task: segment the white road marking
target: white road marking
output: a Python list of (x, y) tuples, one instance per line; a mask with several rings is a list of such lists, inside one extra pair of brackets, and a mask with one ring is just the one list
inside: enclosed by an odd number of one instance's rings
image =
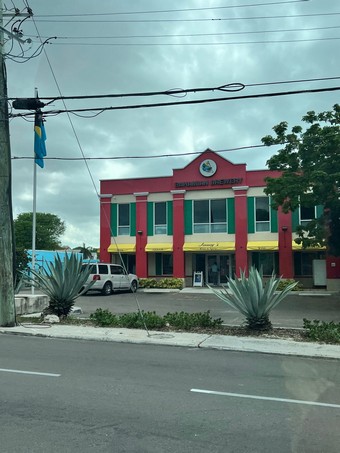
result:
[(4, 369), (0, 368), (0, 373), (1, 371), (4, 372), (22, 374), (35, 375), (51, 377), (59, 377), (62, 375), (60, 374), (46, 373), (42, 372), (26, 371), (22, 370)]
[(189, 391), (193, 392), (207, 394), (232, 397), (243, 398), (253, 399), (260, 400), (275, 401), (287, 403), (299, 404), (306, 405), (316, 406), (329, 407), (340, 409), (340, 404), (323, 403), (319, 402), (301, 400), (289, 399), (271, 397), (259, 396), (246, 394), (242, 394), (225, 392), (214, 391), (201, 389), (192, 389)]

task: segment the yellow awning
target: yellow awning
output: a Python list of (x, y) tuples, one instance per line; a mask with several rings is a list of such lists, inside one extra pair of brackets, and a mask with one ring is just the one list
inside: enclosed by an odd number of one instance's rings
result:
[(108, 248), (108, 252), (113, 253), (119, 253), (117, 252), (124, 253), (132, 253), (136, 252), (136, 245), (134, 244), (111, 244)]
[(172, 252), (173, 250), (173, 244), (171, 243), (148, 243), (145, 248), (145, 251), (148, 252)]
[(274, 250), (278, 250), (278, 241), (249, 241), (247, 245), (247, 250), (252, 251), (266, 250), (270, 251)]
[(187, 252), (198, 251), (234, 251), (235, 249), (235, 243), (233, 242), (188, 242), (183, 244), (183, 251)]
[(312, 250), (325, 250), (326, 248), (325, 246), (321, 247), (320, 246), (316, 246), (308, 247), (304, 249), (302, 248), (302, 244), (297, 244), (293, 239), (292, 244), (292, 249), (295, 250), (307, 250), (305, 251)]

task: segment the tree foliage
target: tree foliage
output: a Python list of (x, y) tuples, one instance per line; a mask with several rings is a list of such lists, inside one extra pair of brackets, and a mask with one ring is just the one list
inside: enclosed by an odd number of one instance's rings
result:
[(91, 247), (86, 247), (83, 245), (84, 246), (80, 246), (73, 248), (73, 251), (76, 251), (83, 254), (83, 258), (86, 259), (90, 259), (92, 258), (92, 254), (96, 250)]
[(276, 170), (281, 172), (281, 176), (276, 178), (266, 177), (266, 194), (271, 195), (274, 209), (282, 206), (283, 212), (294, 211), (300, 205), (306, 207), (323, 206), (323, 214), (304, 227), (299, 227), (297, 231), (299, 238), (295, 241), (302, 243), (303, 248), (313, 245), (328, 245), (329, 253), (335, 256), (340, 256), (340, 136), (340, 104), (335, 104), (332, 110), (320, 113), (309, 112), (301, 119), (308, 125), (304, 128), (300, 126), (295, 126), (289, 131), (287, 122), (282, 122), (273, 127), (276, 136), (270, 135), (262, 138), (262, 142), (267, 146), (276, 145), (284, 145), (281, 149), (266, 162), (270, 170)]
[[(61, 247), (60, 237), (62, 236), (66, 229), (65, 224), (57, 215), (49, 213), (42, 213), (38, 212), (36, 215), (36, 250), (54, 250)], [(32, 238), (33, 216), (32, 212), (20, 213), (14, 221), (16, 248), (19, 249), (32, 249)]]
[(22, 273), (28, 270), (29, 268), (29, 263), (31, 259), (28, 255), (26, 250), (22, 248), (17, 248), (15, 252), (15, 268), (14, 283), (16, 288), (22, 278)]

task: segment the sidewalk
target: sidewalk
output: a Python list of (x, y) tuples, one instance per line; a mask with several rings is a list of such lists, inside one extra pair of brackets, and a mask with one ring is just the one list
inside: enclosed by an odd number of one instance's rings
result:
[(340, 359), (340, 346), (313, 343), (299, 342), (291, 340), (283, 340), (263, 338), (244, 337), (186, 333), (170, 332), (150, 331), (121, 328), (104, 328), (57, 325), (44, 325), (22, 324), (22, 325), (10, 328), (0, 328), (0, 334), (24, 335), (63, 339), (74, 339), (98, 341), (107, 341), (125, 343), (162, 345), (192, 348), (213, 349), (246, 352), (253, 352), (284, 355), (289, 355), (309, 357)]

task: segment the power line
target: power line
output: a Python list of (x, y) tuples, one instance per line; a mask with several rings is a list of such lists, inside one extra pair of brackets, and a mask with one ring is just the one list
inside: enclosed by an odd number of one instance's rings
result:
[(225, 18), (206, 18), (184, 19), (138, 19), (120, 20), (116, 19), (98, 20), (63, 20), (41, 19), (36, 20), (36, 22), (44, 23), (61, 23), (59, 22), (68, 23), (148, 23), (171, 22), (215, 22), (247, 20), (272, 19), (278, 19), (310, 17), (316, 17), (335, 16), (340, 15), (340, 12), (334, 12), (330, 13), (322, 13), (290, 14), (284, 15), (262, 16), (231, 17)]
[[(250, 31), (228, 32), (204, 33), (171, 34), (145, 35), (126, 35), (104, 36), (56, 36), (55, 39), (62, 40), (85, 39), (83, 40), (94, 39), (127, 39), (154, 38), (168, 38), (191, 37), (214, 36), (236, 35), (253, 34), (282, 33), (291, 32), (299, 32), (327, 30), (336, 29), (340, 28), (339, 24), (335, 26), (305, 28), (281, 29), (270, 30)], [(32, 35), (24, 35), (31, 38), (36, 38), (36, 36)], [(46, 39), (49, 37), (43, 36), (40, 38)]]
[[(129, 105), (110, 107), (88, 108), (78, 109), (52, 110), (43, 112), (44, 116), (50, 115), (54, 115), (62, 113), (71, 113), (76, 114), (82, 112), (98, 112), (91, 116), (97, 116), (105, 111), (118, 110), (124, 110), (146, 108), (165, 107), (178, 105), (197, 104), (246, 99), (254, 99), (302, 94), (312, 93), (331, 92), (340, 90), (340, 86), (337, 87), (333, 87), (313, 89), (299, 90), (284, 92), (280, 92), (256, 94), (250, 95), (227, 97), (211, 99), (212, 98), (187, 101), (166, 102), (150, 104), (145, 104)], [(11, 117), (29, 117), (35, 114), (30, 111), (29, 113), (17, 114), (11, 114)]]
[(340, 37), (327, 37), (325, 38), (311, 38), (299, 39), (273, 40), (251, 41), (218, 42), (214, 42), (180, 43), (88, 43), (80, 42), (64, 43), (54, 42), (53, 45), (61, 46), (65, 45), (74, 46), (102, 46), (106, 47), (110, 46), (117, 47), (135, 47), (133, 46), (142, 47), (169, 46), (216, 46), (223, 45), (264, 44), (275, 44), (290, 43), (305, 42), (324, 41), (339, 40)]
[[(185, 156), (193, 155), (197, 155), (202, 153), (202, 151), (198, 151), (196, 152), (188, 152), (173, 154), (159, 154), (155, 155), (133, 156), (120, 156), (98, 157), (51, 157), (47, 156), (43, 159), (62, 161), (70, 161), (91, 160), (125, 160), (129, 159), (136, 160), (144, 159), (167, 158), (171, 158)], [(254, 149), (264, 147), (268, 148), (268, 146), (263, 144), (259, 144), (257, 145), (253, 145), (238, 147), (215, 151), (219, 153), (236, 151), (240, 151), (250, 149)], [(11, 160), (24, 160), (35, 159), (31, 156), (13, 156)], [(271, 146), (276, 146), (275, 144)]]
[(94, 16), (125, 15), (148, 14), (182, 12), (202, 11), (224, 9), (230, 9), (250, 7), (267, 6), (271, 6), (284, 4), (299, 3), (308, 1), (310, 0), (286, 0), (284, 1), (280, 1), (260, 3), (251, 4), (235, 5), (225, 6), (209, 7), (193, 8), (177, 9), (159, 10), (137, 11), (114, 12), (108, 13), (100, 13), (62, 14), (40, 15), (35, 15), (35, 17), (69, 17)]
[[(159, 95), (178, 96), (184, 96), (190, 93), (221, 91), (234, 92), (240, 91), (247, 87), (253, 87), (274, 85), (298, 83), (315, 82), (335, 80), (339, 80), (340, 76), (332, 76), (328, 77), (324, 77), (304, 79), (288, 80), (280, 81), (264, 82), (244, 84), (240, 82), (236, 82), (222, 85), (215, 87), (192, 88), (186, 89), (179, 88), (160, 91), (142, 92), (107, 94), (84, 95), (74, 96), (47, 96), (38, 98), (41, 100), (50, 100), (54, 101), (63, 100), (97, 99), (104, 98), (142, 97), (146, 97)], [(10, 97), (6, 100), (13, 100), (18, 99), (15, 97)]]

